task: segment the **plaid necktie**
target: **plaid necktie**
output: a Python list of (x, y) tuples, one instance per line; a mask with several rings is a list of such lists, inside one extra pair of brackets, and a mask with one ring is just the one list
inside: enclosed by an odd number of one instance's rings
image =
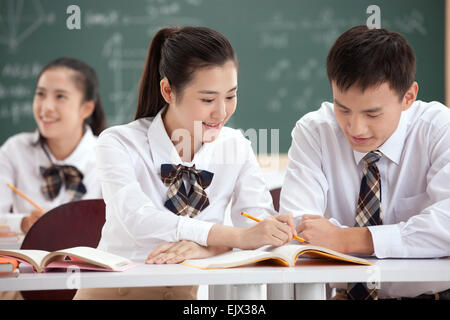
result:
[[(210, 185), (214, 174), (208, 171), (195, 169), (195, 165), (188, 167), (181, 165), (161, 164), (161, 178), (163, 182), (168, 187), (167, 199), (164, 206), (177, 215), (194, 217), (210, 204), (204, 189)], [(189, 181), (191, 187), (188, 195), (183, 182), (183, 176)]]
[(41, 190), (45, 198), (49, 200), (53, 200), (59, 193), (64, 182), (65, 187), (68, 192), (73, 194), (72, 201), (78, 200), (87, 192), (86, 188), (82, 182), (83, 178), (83, 175), (76, 167), (68, 165), (52, 165), (48, 167), (40, 166), (40, 172), (44, 179), (44, 183)]
[[(376, 150), (368, 153), (363, 159), (365, 163), (363, 170), (363, 174), (356, 213), (356, 220), (355, 227), (363, 227), (382, 224), (381, 215), (381, 184), (379, 171), (375, 163), (379, 161), (382, 155), (380, 151)], [(348, 283), (347, 288), (347, 294), (350, 300), (374, 300), (378, 299), (378, 296), (376, 288), (370, 288), (364, 283)]]

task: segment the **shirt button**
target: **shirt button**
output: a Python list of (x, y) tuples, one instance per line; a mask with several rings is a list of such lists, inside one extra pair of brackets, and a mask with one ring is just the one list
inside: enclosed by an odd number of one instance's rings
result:
[(120, 296), (124, 296), (128, 294), (129, 293), (129, 289), (127, 288), (119, 288), (118, 293)]
[(174, 293), (170, 291), (166, 292), (165, 292), (163, 296), (163, 299), (166, 300), (172, 300), (174, 296)]

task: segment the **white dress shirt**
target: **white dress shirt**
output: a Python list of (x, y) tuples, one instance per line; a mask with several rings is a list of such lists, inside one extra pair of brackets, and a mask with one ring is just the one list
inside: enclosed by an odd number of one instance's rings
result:
[[(153, 249), (161, 243), (187, 240), (206, 245), (209, 231), (214, 224), (223, 224), (228, 204), (232, 201), (230, 214), (233, 225), (243, 227), (254, 225), (253, 221), (240, 215), (243, 210), (261, 219), (274, 213), (271, 195), (264, 181), (249, 141), (237, 130), (224, 127), (214, 142), (204, 144), (195, 154), (192, 162), (187, 163), (182, 161), (177, 152), (165, 129), (160, 112), (153, 118), (142, 118), (125, 125), (118, 126), (107, 129), (99, 137), (97, 151), (97, 164), (104, 198), (106, 205), (106, 220), (98, 248), (137, 261), (144, 261)], [(162, 182), (160, 174), (161, 165), (166, 163), (190, 166), (195, 165), (196, 169), (211, 171), (214, 175), (211, 183), (205, 190), (210, 204), (193, 218), (176, 215), (163, 206), (167, 198), (168, 187)]]
[[(40, 166), (51, 166), (50, 160), (38, 142), (39, 133), (36, 131), (28, 133), (20, 133), (9, 138), (0, 148), (0, 223), (8, 224), (13, 231), (21, 233), (21, 221), (24, 216), (28, 216), (36, 208), (31, 204), (9, 188), (6, 184), (11, 184), (46, 211), (71, 201), (73, 196), (66, 191), (63, 184), (57, 197), (52, 200), (47, 200), (41, 191), (44, 180), (40, 173)], [(83, 182), (88, 192), (81, 199), (94, 199), (102, 197), (101, 190), (95, 165), (95, 148), (97, 137), (92, 134), (91, 128), (87, 126), (84, 135), (77, 147), (66, 159), (60, 161), (55, 159), (48, 148), (46, 148), (53, 163), (57, 165), (72, 165), (78, 168), (84, 175)]]
[[(375, 256), (379, 258), (423, 258), (450, 256), (450, 110), (440, 103), (416, 101), (408, 110), (403, 112), (397, 129), (385, 143), (377, 149), (384, 155), (377, 163), (381, 179), (381, 201), (383, 225), (368, 227), (372, 236)], [(336, 225), (342, 227), (353, 227), (355, 223), (356, 206), (361, 183), (364, 154), (352, 150), (336, 120), (332, 103), (324, 102), (319, 110), (308, 114), (298, 121), (292, 132), (292, 144), (288, 154), (290, 158), (280, 198), (280, 212), (292, 212), (298, 224), (303, 213), (323, 215)], [(382, 297), (415, 296), (422, 293), (431, 293), (441, 291), (450, 287), (450, 283), (418, 284), (384, 283), (379, 294)]]

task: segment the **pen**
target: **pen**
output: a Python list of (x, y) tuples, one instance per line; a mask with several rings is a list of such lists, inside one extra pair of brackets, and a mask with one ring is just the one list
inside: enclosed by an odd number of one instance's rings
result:
[(37, 209), (43, 211), (45, 211), (35, 203), (29, 198), (13, 186), (10, 184), (8, 184), (8, 187), (12, 189), (12, 190), (18, 194), (30, 203)]
[[(244, 212), (241, 212), (241, 216), (242, 215), (253, 220), (257, 222), (260, 222), (261, 220), (248, 214)], [(293, 237), (297, 240), (301, 242), (305, 242), (305, 240), (295, 235)]]

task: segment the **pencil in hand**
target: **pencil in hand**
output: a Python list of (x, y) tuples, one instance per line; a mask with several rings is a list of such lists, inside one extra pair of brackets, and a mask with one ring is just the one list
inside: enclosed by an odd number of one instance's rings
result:
[[(252, 216), (249, 214), (245, 212), (241, 212), (241, 216), (242, 215), (257, 222), (260, 222), (261, 220), (257, 218)], [(304, 242), (306, 241), (302, 238), (297, 236), (298, 235), (293, 235), (294, 238), (300, 242)]]

